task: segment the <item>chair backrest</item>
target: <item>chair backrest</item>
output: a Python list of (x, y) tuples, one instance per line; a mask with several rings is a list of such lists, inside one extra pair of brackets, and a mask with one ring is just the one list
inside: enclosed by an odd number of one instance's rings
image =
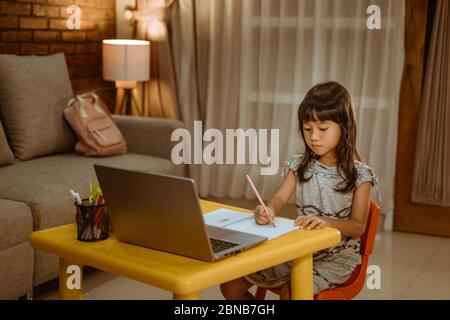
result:
[(362, 256), (372, 254), (374, 245), (375, 239), (380, 213), (380, 208), (375, 201), (371, 200), (365, 231), (361, 237), (361, 246), (360, 251)]
[(373, 251), (373, 250), (380, 212), (379, 206), (372, 200), (371, 201), (365, 230), (361, 238), (361, 246), (360, 251), (362, 259), (361, 264), (357, 266), (347, 281), (336, 288), (323, 291), (317, 294), (313, 299), (320, 300), (333, 300), (352, 299), (357, 296), (362, 289), (364, 285), (369, 256)]
[[(342, 284), (335, 288), (323, 291), (314, 296), (314, 300), (343, 300), (352, 299), (357, 296), (362, 289), (365, 283), (365, 279), (369, 255), (372, 255), (380, 212), (381, 211), (378, 205), (371, 199), (370, 204), (369, 211), (365, 230), (361, 237), (361, 244), (360, 251), (362, 258), (361, 264), (357, 266), (345, 283)], [(256, 299), (264, 299), (265, 294), (267, 289), (258, 287), (256, 294)], [(269, 289), (279, 294), (279, 288)]]

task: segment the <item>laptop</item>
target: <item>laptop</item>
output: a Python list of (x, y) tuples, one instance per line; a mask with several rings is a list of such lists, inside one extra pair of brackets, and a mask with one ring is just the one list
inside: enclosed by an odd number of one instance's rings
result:
[(197, 193), (195, 181), (189, 178), (109, 167), (95, 164), (94, 168), (107, 205), (108, 213), (115, 236), (120, 241), (211, 262), (221, 259), (254, 246), (266, 240), (267, 237), (206, 225), (204, 221)]

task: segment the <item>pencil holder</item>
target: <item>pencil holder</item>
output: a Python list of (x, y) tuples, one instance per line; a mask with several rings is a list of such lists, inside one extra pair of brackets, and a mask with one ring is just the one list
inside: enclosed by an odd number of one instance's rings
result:
[(89, 199), (83, 199), (81, 205), (75, 202), (76, 210), (77, 236), (77, 240), (82, 241), (90, 242), (97, 241), (107, 239), (109, 235), (109, 221), (106, 204), (95, 205), (89, 204)]

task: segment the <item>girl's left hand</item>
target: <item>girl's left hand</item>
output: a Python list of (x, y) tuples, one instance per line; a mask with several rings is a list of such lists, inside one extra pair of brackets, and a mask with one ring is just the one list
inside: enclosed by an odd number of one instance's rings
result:
[(308, 230), (313, 229), (321, 229), (328, 226), (328, 223), (324, 220), (319, 217), (315, 216), (298, 216), (294, 223), (294, 225), (299, 227), (300, 229), (304, 229)]

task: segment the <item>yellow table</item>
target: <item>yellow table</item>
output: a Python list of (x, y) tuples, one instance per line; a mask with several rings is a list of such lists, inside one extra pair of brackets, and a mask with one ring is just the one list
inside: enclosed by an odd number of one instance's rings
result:
[[(291, 288), (291, 299), (313, 299), (312, 270), (312, 253), (338, 244), (341, 238), (339, 231), (332, 228), (308, 231), (304, 230), (297, 230), (263, 243), (255, 247), (214, 263), (210, 263), (190, 258), (120, 242), (112, 234), (107, 240), (96, 242), (81, 242), (76, 239), (76, 224), (70, 224), (34, 232), (29, 239), (30, 243), (34, 248), (46, 251), (60, 257), (60, 275), (59, 286), (61, 299), (83, 299), (82, 274), (80, 280), (81, 286), (69, 289), (66, 284), (74, 269), (87, 265), (103, 270), (110, 273), (126, 277), (173, 292), (174, 299), (198, 299), (201, 290), (229, 281), (274, 265), (293, 260)], [(200, 200), (203, 212), (206, 213), (221, 207), (248, 212), (250, 211), (204, 200)]]

